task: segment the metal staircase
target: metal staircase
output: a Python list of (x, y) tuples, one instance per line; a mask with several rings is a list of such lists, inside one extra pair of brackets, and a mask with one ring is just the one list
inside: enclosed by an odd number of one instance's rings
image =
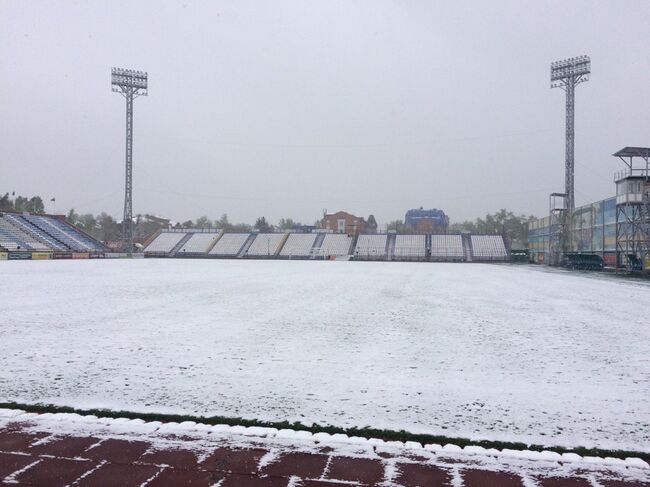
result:
[(246, 254), (248, 250), (257, 236), (260, 235), (257, 233), (251, 233), (245, 242), (237, 255), (238, 258), (243, 258)]
[(185, 244), (194, 234), (195, 233), (187, 233), (172, 249), (169, 253), (169, 256), (175, 256)]

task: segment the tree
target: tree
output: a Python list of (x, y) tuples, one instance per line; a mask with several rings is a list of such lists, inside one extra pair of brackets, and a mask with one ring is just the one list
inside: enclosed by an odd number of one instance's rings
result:
[(187, 220), (181, 224), (181, 227), (185, 229), (189, 229), (194, 228), (194, 224), (192, 220)]
[(34, 197), (30, 198), (28, 203), (29, 211), (37, 213), (44, 213), (45, 209), (43, 201), (41, 197), (39, 196), (32, 196)]
[(15, 198), (14, 203), (14, 209), (17, 211), (29, 211), (28, 207), (29, 203), (29, 202), (28, 198), (19, 195)]
[(366, 231), (369, 233), (376, 233), (378, 225), (377, 224), (375, 217), (371, 214), (368, 218), (366, 224)]
[(9, 193), (5, 193), (5, 195), (0, 198), (0, 211), (3, 210), (13, 210), (14, 206), (13, 202), (9, 197)]
[(102, 212), (97, 218), (96, 220), (98, 228), (98, 239), (105, 242), (110, 241), (115, 241), (120, 240), (121, 236), (121, 230), (119, 224), (109, 215), (104, 212)]
[(213, 227), (213, 222), (206, 216), (202, 216), (197, 219), (195, 224), (196, 228), (205, 229), (212, 229)]
[(73, 207), (72, 209), (70, 209), (66, 217), (66, 219), (70, 224), (75, 225), (78, 221), (79, 216), (75, 211)]
[[(278, 223), (278, 228), (284, 230), (289, 230), (293, 228), (296, 224), (293, 219), (289, 218), (281, 218)], [(298, 225), (300, 225), (299, 222)]]
[(269, 225), (264, 216), (257, 218), (254, 227), (257, 230), (261, 233), (268, 233), (272, 231), (273, 227)]
[(237, 223), (239, 224), (235, 224), (231, 225), (231, 232), (246, 233), (248, 233), (252, 231), (252, 229), (251, 225), (244, 223)]
[(512, 212), (505, 209), (501, 209), (494, 214), (488, 214), (483, 218), (477, 218), (475, 222), (466, 221), (462, 223), (455, 223), (450, 226), (450, 230), (453, 232), (463, 231), (480, 234), (503, 234), (510, 241), (511, 245), (520, 246), (525, 246), (528, 238), (528, 223), (536, 219), (534, 216), (516, 215)]
[(398, 219), (399, 220), (394, 220), (388, 223), (387, 227), (387, 231), (394, 231), (399, 234), (408, 233), (412, 233), (414, 232), (413, 228), (409, 225), (405, 224), (402, 220)]
[(94, 237), (99, 239), (99, 233), (96, 219), (93, 214), (84, 214), (82, 215), (78, 215), (75, 224), (77, 226)]

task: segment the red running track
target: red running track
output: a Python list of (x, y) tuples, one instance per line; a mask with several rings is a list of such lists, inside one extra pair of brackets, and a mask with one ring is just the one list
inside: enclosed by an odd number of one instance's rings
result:
[(447, 487), (650, 487), (650, 469), (640, 461), (622, 461), (573, 458), (549, 460), (532, 460), (512, 457), (503, 452), (485, 451), (472, 454), (453, 447), (428, 449), (418, 445), (340, 438), (264, 429), (200, 425), (193, 423), (148, 423), (138, 420), (114, 420), (72, 415), (39, 415), (1, 410), (7, 414), (0, 418), (0, 486), (115, 486), (176, 487), (180, 486), (257, 487), (340, 487), (344, 486)]

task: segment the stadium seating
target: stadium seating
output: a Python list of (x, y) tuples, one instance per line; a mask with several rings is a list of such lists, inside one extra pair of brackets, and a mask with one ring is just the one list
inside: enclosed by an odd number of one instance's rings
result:
[(239, 254), (250, 235), (250, 233), (227, 233), (229, 234), (224, 234), (210, 251), (208, 255), (222, 257), (235, 257)]
[(22, 238), (23, 242), (26, 243), (30, 250), (69, 250), (66, 246), (50, 236), (24, 219), (22, 215), (8, 213), (4, 215), (4, 220), (22, 233), (22, 234), (28, 236)]
[(434, 260), (460, 260), (464, 259), (464, 253), (461, 235), (431, 235), (431, 258)]
[(42, 243), (37, 241), (28, 234), (17, 228), (0, 216), (0, 245), (3, 249), (12, 251), (21, 250), (46, 250), (49, 248)]
[(188, 254), (205, 254), (212, 243), (217, 237), (219, 233), (211, 232), (202, 232), (198, 233), (193, 233), (191, 237), (184, 244), (177, 253), (177, 255)]
[(320, 248), (317, 250), (316, 255), (326, 258), (333, 256), (346, 256), (350, 254), (350, 250), (352, 243), (352, 237), (345, 234), (337, 234), (327, 233), (325, 236)]
[(24, 214), (21, 217), (42, 232), (65, 245), (68, 249), (81, 252), (96, 251), (101, 251), (105, 249), (96, 242), (75, 229), (70, 225), (55, 218), (38, 215)]
[(308, 257), (311, 255), (311, 251), (317, 236), (315, 233), (290, 233), (279, 255), (286, 257)]
[(144, 249), (145, 254), (167, 254), (190, 232), (169, 232), (163, 231)]
[(503, 237), (499, 235), (471, 235), (471, 241), (473, 253), (473, 258), (476, 260), (507, 260), (508, 254), (504, 242)]
[(422, 259), (426, 257), (426, 235), (400, 235), (396, 235), (395, 246), (393, 255), (396, 260)]
[(368, 260), (376, 260), (385, 258), (386, 256), (387, 234), (368, 235), (364, 234), (363, 235), (359, 235), (354, 252), (355, 257)]
[(274, 256), (285, 238), (285, 234), (281, 233), (270, 233), (262, 234), (258, 234), (246, 253), (247, 256), (258, 257), (263, 257)]

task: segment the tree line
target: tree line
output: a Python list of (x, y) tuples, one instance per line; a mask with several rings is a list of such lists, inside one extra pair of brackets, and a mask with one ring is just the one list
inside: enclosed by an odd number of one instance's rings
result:
[(15, 192), (10, 197), (9, 193), (5, 193), (0, 199), (0, 211), (5, 210), (10, 210), (22, 212), (24, 211), (38, 213), (44, 213), (44, 202), (40, 196), (34, 196), (30, 197), (20, 196), (15, 197)]
[[(277, 225), (269, 224), (264, 216), (258, 217), (254, 225), (243, 223), (231, 223), (227, 214), (223, 214), (219, 219), (212, 220), (205, 215), (193, 220), (176, 223), (170, 227), (177, 229), (214, 229), (232, 233), (237, 232), (246, 233), (256, 230), (263, 233), (272, 232), (276, 230), (286, 230), (291, 229), (300, 224), (289, 218), (281, 218)], [(102, 242), (120, 241), (122, 233), (122, 227), (113, 217), (104, 212), (94, 215), (90, 213), (79, 214), (72, 208), (66, 216), (66, 220)], [(169, 220), (146, 214), (137, 214), (134, 219), (133, 233), (135, 241), (143, 241), (155, 232), (169, 227)]]
[[(511, 243), (517, 246), (525, 246), (528, 235), (528, 223), (537, 218), (531, 215), (517, 215), (505, 209), (501, 209), (493, 214), (488, 214), (483, 218), (450, 224), (449, 229), (450, 233), (465, 232), (480, 234), (504, 234)], [(223, 230), (227, 232), (240, 232), (245, 233), (254, 230), (264, 233), (279, 230), (289, 230), (304, 226), (291, 218), (281, 218), (275, 225), (268, 222), (264, 216), (257, 218), (254, 224), (230, 222), (226, 213), (217, 219), (211, 219), (206, 216), (174, 224), (172, 228), (183, 229), (195, 228)], [(105, 212), (95, 215), (90, 213), (79, 214), (72, 208), (66, 217), (69, 222), (102, 242), (119, 241), (121, 238), (121, 225), (110, 215)], [(0, 199), (0, 210), (27, 211), (42, 214), (45, 210), (42, 198), (38, 196), (28, 197), (6, 193)], [(143, 241), (150, 235), (157, 231), (168, 227), (168, 220), (145, 214), (137, 214), (134, 220), (134, 237), (136, 241)], [(415, 233), (414, 229), (402, 220), (393, 220), (387, 224), (387, 230), (399, 233)], [(320, 227), (320, 221), (316, 221), (313, 226)]]
[[(505, 236), (512, 245), (522, 248), (525, 248), (528, 238), (528, 223), (536, 219), (536, 217), (531, 215), (517, 215), (512, 212), (505, 209), (501, 209), (493, 214), (488, 213), (484, 218), (478, 218), (473, 221), (456, 222), (449, 225), (449, 232), (453, 233), (468, 232), (476, 234), (500, 234)], [(414, 229), (402, 220), (393, 220), (387, 224), (387, 231), (394, 231), (398, 233), (414, 233)]]

